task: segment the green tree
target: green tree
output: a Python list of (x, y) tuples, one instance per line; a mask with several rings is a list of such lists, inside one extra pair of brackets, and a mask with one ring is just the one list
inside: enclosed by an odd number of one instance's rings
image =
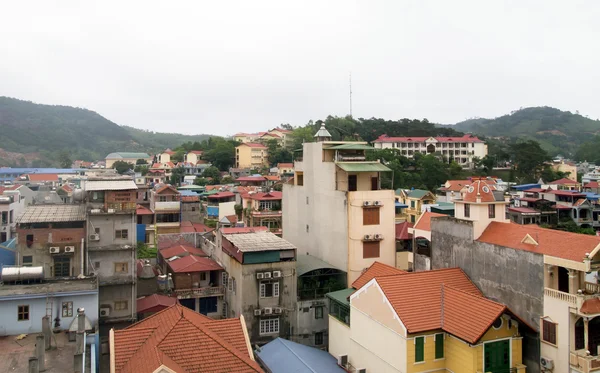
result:
[(123, 161), (117, 161), (113, 164), (112, 168), (116, 170), (119, 174), (123, 174), (133, 168), (133, 165), (127, 162)]
[(69, 168), (72, 166), (73, 162), (70, 155), (68, 151), (64, 150), (60, 152), (59, 157), (59, 161), (60, 167), (65, 168)]
[(230, 141), (222, 139), (209, 139), (214, 141), (208, 145), (210, 146), (210, 150), (206, 151), (204, 155), (204, 158), (220, 170), (226, 171), (234, 164), (235, 158), (235, 147), (238, 143), (234, 141)]
[(202, 176), (204, 178), (212, 178), (213, 182), (212, 184), (216, 184), (220, 183), (221, 175), (221, 173), (218, 168), (214, 167), (215, 166), (211, 166), (209, 167), (208, 167), (203, 171)]
[(421, 157), (417, 160), (418, 167), (421, 171), (420, 174), (422, 183), (427, 189), (432, 191), (437, 189), (449, 179), (448, 169), (446, 165), (433, 155), (429, 154)]
[(139, 159), (136, 161), (136, 165), (146, 165), (149, 163), (144, 159)]
[(292, 162), (293, 158), (292, 154), (288, 149), (282, 148), (277, 140), (272, 139), (266, 141), (265, 145), (267, 146), (268, 152), (268, 161), (271, 166), (275, 166), (278, 163), (283, 163)]
[(171, 185), (175, 186), (179, 186), (183, 180), (183, 179), (185, 175), (185, 169), (182, 167), (177, 167), (172, 170), (170, 181)]
[(171, 157), (171, 161), (174, 163), (183, 162), (186, 151), (183, 149), (178, 149), (175, 154), (174, 153)]
[(194, 181), (194, 185), (203, 186), (207, 185), (208, 184), (208, 180), (206, 178), (202, 177), (196, 177)]
[(546, 151), (542, 149), (539, 143), (533, 140), (528, 140), (526, 141), (520, 141), (515, 143), (510, 146), (511, 152), (513, 156), (513, 160), (516, 170), (524, 177), (526, 181), (535, 181), (540, 175), (545, 163), (551, 160), (551, 158)]

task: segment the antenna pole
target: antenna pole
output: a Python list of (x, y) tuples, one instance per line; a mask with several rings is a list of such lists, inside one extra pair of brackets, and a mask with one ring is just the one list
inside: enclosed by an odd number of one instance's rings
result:
[(352, 117), (352, 78), (351, 73), (350, 71), (349, 78), (349, 97), (350, 113), (350, 117)]

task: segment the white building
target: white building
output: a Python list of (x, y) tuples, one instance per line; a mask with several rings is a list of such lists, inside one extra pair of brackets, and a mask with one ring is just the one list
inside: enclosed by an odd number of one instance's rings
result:
[(291, 182), (283, 185), (283, 238), (292, 243), (298, 248), (298, 255), (310, 254), (347, 273), (348, 286), (367, 268), (376, 260), (395, 267), (395, 199), (394, 190), (381, 189), (380, 174), (391, 170), (379, 162), (366, 161), (365, 151), (372, 148), (364, 142), (347, 142), (329, 141), (331, 136), (323, 126), (316, 135), (317, 142), (305, 143), (303, 147), (303, 159), (294, 161), (294, 177)]
[(452, 159), (462, 166), (468, 168), (473, 168), (473, 157), (484, 158), (488, 153), (487, 144), (483, 141), (476, 137), (468, 134), (461, 137), (390, 137), (384, 134), (377, 139), (373, 141), (373, 146), (378, 149), (397, 149), (404, 157), (411, 158), (416, 154), (432, 154), (439, 155), (449, 160)]
[(4, 192), (0, 194), (0, 243), (5, 242), (15, 237), (16, 233), (16, 221), (23, 213), (25, 209), (25, 199), (18, 190), (4, 190)]

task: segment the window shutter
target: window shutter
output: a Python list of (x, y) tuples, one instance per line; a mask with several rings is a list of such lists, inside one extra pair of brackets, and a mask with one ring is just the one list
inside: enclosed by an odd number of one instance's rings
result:
[(378, 241), (366, 241), (364, 242), (363, 243), (363, 258), (378, 258), (380, 255), (380, 242)]
[(415, 340), (415, 362), (420, 362), (424, 361), (424, 337), (416, 337)]
[(260, 283), (260, 298), (265, 298), (266, 294), (266, 290), (265, 285), (264, 283)]
[(279, 297), (279, 284), (280, 283), (277, 282), (273, 283), (273, 297)]
[(556, 344), (557, 339), (556, 332), (556, 324), (552, 322), (547, 320), (543, 320), (543, 340), (549, 343), (557, 345)]
[(435, 337), (435, 359), (440, 359), (444, 358), (444, 335), (442, 334), (436, 334)]

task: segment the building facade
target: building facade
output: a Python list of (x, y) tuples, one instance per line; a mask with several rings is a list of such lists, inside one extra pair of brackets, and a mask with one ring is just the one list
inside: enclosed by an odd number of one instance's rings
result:
[(243, 143), (236, 147), (235, 160), (236, 161), (235, 166), (236, 168), (240, 168), (261, 169), (268, 166), (268, 150), (266, 146), (262, 144), (258, 143)]

